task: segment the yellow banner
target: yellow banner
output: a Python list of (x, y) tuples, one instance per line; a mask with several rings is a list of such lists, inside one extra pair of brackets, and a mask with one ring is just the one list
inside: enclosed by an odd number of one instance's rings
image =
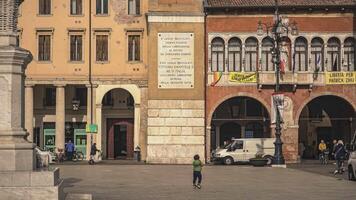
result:
[(256, 83), (257, 81), (257, 73), (253, 72), (230, 72), (229, 75), (229, 80), (230, 82), (245, 83)]
[(356, 84), (356, 72), (326, 72), (326, 84)]

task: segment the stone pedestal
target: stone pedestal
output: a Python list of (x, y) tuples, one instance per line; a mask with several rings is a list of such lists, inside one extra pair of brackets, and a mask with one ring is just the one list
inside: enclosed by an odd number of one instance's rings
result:
[(61, 185), (62, 181), (59, 178), (59, 170), (36, 171), (36, 165), (34, 151), (34, 144), (26, 139), (27, 135), (24, 129), (24, 70), (32, 55), (26, 50), (10, 45), (8, 46), (0, 46), (0, 97), (1, 101), (0, 108), (0, 199), (26, 200), (27, 199), (42, 199), (51, 200), (64, 199), (64, 194)]
[(31, 53), (24, 49), (16, 47), (17, 17), (18, 6), (23, 0), (1, 0), (0, 3), (0, 94), (0, 189), (0, 199), (22, 200), (33, 199), (39, 200), (42, 199), (51, 200), (64, 199), (64, 194), (61, 187), (61, 181), (59, 178), (59, 170), (36, 171), (36, 165), (34, 153), (34, 144), (26, 139), (28, 135), (24, 129), (24, 118), (25, 114), (24, 109), (24, 71), (27, 65), (32, 59)]
[(10, 171), (4, 171), (0, 172), (0, 199), (23, 200), (56, 200), (65, 198), (63, 191), (63, 186), (62, 181), (59, 177), (59, 169), (57, 168), (53, 170), (29, 171), (18, 171), (14, 172)]

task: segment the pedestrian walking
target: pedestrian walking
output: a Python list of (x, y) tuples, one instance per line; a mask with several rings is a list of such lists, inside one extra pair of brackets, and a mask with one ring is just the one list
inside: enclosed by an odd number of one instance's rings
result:
[[(193, 166), (193, 187), (196, 188), (201, 189), (202, 175), (201, 173), (203, 165), (200, 159), (199, 155), (195, 155), (194, 157)], [(197, 180), (198, 182), (196, 185)]]
[(73, 157), (74, 149), (75, 151), (75, 146), (71, 141), (70, 139), (68, 142), (68, 144), (67, 142), (65, 149), (66, 147), (66, 152), (68, 160), (72, 161)]
[(93, 143), (91, 147), (90, 154), (90, 160), (87, 162), (91, 165), (95, 163), (94, 160), (96, 153), (97, 152), (99, 151), (96, 146), (96, 143)]
[(337, 173), (341, 173), (340, 174), (344, 172), (343, 165), (343, 163), (346, 157), (346, 154), (347, 152), (343, 143), (342, 140), (339, 140), (335, 148), (335, 158), (337, 162), (336, 169), (334, 172), (335, 176)]

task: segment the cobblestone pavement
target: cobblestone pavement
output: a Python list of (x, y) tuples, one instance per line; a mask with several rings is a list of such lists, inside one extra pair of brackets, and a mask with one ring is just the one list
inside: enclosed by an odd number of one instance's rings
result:
[(201, 190), (197, 189), (193, 189), (191, 181), (192, 177), (192, 171), (191, 166), (185, 165), (122, 165), (106, 163), (92, 166), (82, 164), (80, 165), (59, 165), (61, 176), (64, 180), (65, 192), (76, 193), (89, 193), (93, 195), (93, 199), (148, 200), (161, 200), (165, 199), (176, 200), (196, 200), (200, 199), (209, 200), (217, 199), (222, 200), (257, 200), (255, 199), (268, 200), (274, 199), (289, 200), (299, 199), (307, 200), (331, 200), (356, 199), (356, 182), (352, 182), (330, 176), (326, 176), (297, 169), (289, 168), (288, 169), (267, 167), (259, 168), (248, 166), (205, 166), (203, 170), (203, 187)]

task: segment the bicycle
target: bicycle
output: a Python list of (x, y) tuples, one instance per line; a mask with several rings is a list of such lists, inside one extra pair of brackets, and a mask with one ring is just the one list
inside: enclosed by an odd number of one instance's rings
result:
[(328, 156), (329, 152), (327, 151), (323, 151), (325, 152), (320, 153), (319, 158), (320, 163), (323, 165), (327, 165), (328, 163)]
[(79, 161), (83, 161), (84, 157), (84, 156), (83, 152), (79, 151), (74, 151), (72, 159), (74, 162)]

